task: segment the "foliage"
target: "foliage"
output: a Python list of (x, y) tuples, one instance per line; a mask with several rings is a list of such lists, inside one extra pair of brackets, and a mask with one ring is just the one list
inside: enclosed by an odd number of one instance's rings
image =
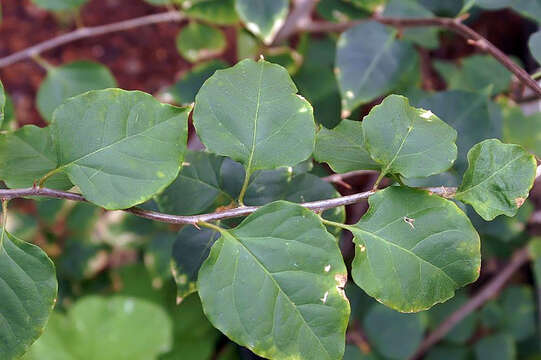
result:
[[(300, 18), (299, 32), (321, 24), (345, 31), (312, 36), (306, 31), (293, 40), (285, 25), (298, 9), (287, 0), (146, 0), (182, 13), (188, 20), (180, 25), (175, 46), (190, 68), (154, 95), (121, 89), (107, 66), (85, 60), (53, 66), (38, 56), (34, 59), (47, 70), (35, 103), (47, 127), (17, 126), (12, 104), (0, 81), (0, 176), (4, 218), (0, 246), (0, 359), (239, 359), (239, 347), (269, 359), (409, 359), (422, 347), (424, 336), (471, 303), (471, 290), (463, 288), (480, 278), (482, 258), (494, 261), (528, 249), (537, 286), (541, 280), (540, 239), (530, 239), (525, 230), (534, 203), (527, 200), (537, 175), (537, 156), (541, 155), (539, 113), (527, 114), (518, 106), (514, 81), (509, 70), (491, 55), (474, 54), (456, 59), (435, 59), (433, 55), (449, 41), (439, 27), (398, 27), (378, 17), (415, 20), (508, 7), (539, 22), (538, 2), (514, 1), (320, 0), (314, 9), (319, 18)], [(508, 287), (479, 310), (472, 311), (427, 352), (426, 359), (534, 358), (539, 355), (534, 288), (525, 282)], [(32, 0), (37, 6), (54, 11), (77, 11), (85, 0)], [(426, 84), (427, 61), (441, 77), (443, 92)], [(530, 55), (540, 62), (540, 36), (537, 32), (529, 38)], [(350, 171), (367, 181), (357, 188), (344, 180)], [(367, 211), (362, 206), (346, 210), (346, 206), (367, 199)], [(230, 67), (230, 58), (235, 52), (239, 61)], [(51, 194), (62, 199), (40, 199)], [(29, 197), (9, 204), (12, 198)]]

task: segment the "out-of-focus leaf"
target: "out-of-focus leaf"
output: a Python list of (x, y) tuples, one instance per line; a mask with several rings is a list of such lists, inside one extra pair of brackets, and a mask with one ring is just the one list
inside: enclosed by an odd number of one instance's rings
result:
[(531, 53), (539, 64), (541, 64), (541, 31), (538, 31), (530, 36), (528, 43), (529, 48)]
[(356, 19), (368, 17), (371, 13), (369, 11), (361, 9), (353, 5), (345, 0), (320, 0), (317, 4), (317, 8), (316, 8), (318, 15), (328, 21), (339, 22), (343, 22), (350, 21)]
[(260, 54), (260, 45), (258, 40), (252, 34), (242, 28), (237, 31), (237, 58), (240, 60), (248, 58), (254, 59), (258, 55)]
[(274, 63), (286, 68), (290, 75), (294, 75), (298, 70), (301, 65), (303, 60), (301, 55), (295, 50), (288, 47), (283, 46), (281, 47), (275, 47), (266, 49), (263, 54), (266, 60), (272, 63)]
[(176, 39), (177, 48), (182, 56), (191, 62), (197, 62), (201, 60), (214, 57), (222, 53), (226, 47), (226, 40), (224, 35), (220, 29), (207, 25), (195, 22), (192, 22), (183, 28), (179, 33)]
[(470, 359), (470, 355), (468, 349), (459, 346), (445, 345), (437, 345), (430, 350), (427, 354), (425, 358), (427, 360), (466, 360)]
[(238, 15), (245, 25), (247, 29), (257, 36), (261, 38), (266, 45), (271, 44), (279, 30), (284, 23), (288, 13), (289, 7), (289, 0), (236, 0), (235, 5)]
[(0, 127), (2, 127), (4, 122), (5, 114), (6, 97), (3, 85), (1, 81), (0, 82)]
[(200, 19), (212, 23), (220, 25), (229, 25), (237, 23), (239, 20), (235, 8), (235, 0), (180, 0), (183, 11), (186, 14), (191, 18)]
[(162, 286), (163, 283), (171, 278), (171, 262), (173, 245), (177, 234), (169, 232), (162, 232), (153, 236), (146, 247), (144, 257), (144, 262), (148, 270), (152, 277), (153, 285), (158, 288)]
[(521, 145), (529, 151), (535, 154), (536, 156), (541, 157), (541, 139), (538, 135), (541, 131), (541, 112), (526, 116), (522, 111), (520, 107), (507, 104), (502, 104), (503, 118), (503, 140), (508, 143), (512, 143)]
[(48, 10), (59, 11), (72, 10), (78, 8), (84, 4), (89, 0), (32, 0), (33, 3), (42, 8)]
[(338, 41), (336, 59), (336, 75), (340, 88), (342, 100), (342, 118), (347, 117), (358, 106), (369, 102), (395, 88), (399, 83), (402, 77), (416, 62), (416, 54), (412, 45), (404, 41), (396, 40), (397, 30), (372, 21), (368, 21), (343, 32)]
[(516, 359), (516, 352), (515, 343), (512, 337), (506, 334), (495, 334), (483, 338), (476, 343), (474, 348), (475, 354), (477, 360), (511, 360)]
[(65, 101), (69, 98), (91, 90), (95, 90), (116, 87), (116, 81), (107, 67), (98, 63), (87, 61), (77, 61), (64, 65), (48, 69), (47, 75), (41, 84), (37, 94), (36, 102), (38, 110), (48, 123), (52, 120), (54, 110)]
[[(445, 319), (466, 303), (468, 302), (468, 298), (462, 291), (453, 298), (442, 304), (439, 304), (435, 306), (428, 311), (429, 324), (429, 328), (433, 330), (439, 326)], [(474, 333), (477, 323), (477, 317), (476, 313), (471, 313), (455, 326), (452, 330), (448, 332), (444, 339), (447, 341), (454, 343), (462, 344), (466, 343)]]

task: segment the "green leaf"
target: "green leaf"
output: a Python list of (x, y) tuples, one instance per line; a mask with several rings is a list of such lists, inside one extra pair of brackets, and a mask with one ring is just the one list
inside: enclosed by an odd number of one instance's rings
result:
[(370, 309), (366, 315), (363, 322), (363, 328), (370, 343), (373, 344), (376, 350), (387, 359), (407, 359), (411, 357), (422, 341), (425, 328), (424, 322), (422, 318), (422, 314), (406, 314), (400, 313), (379, 304), (374, 304)]
[(231, 25), (237, 23), (239, 19), (235, 10), (235, 0), (181, 0), (183, 12), (191, 18), (203, 20), (212, 23), (220, 25)]
[(495, 95), (506, 91), (510, 88), (511, 82), (511, 73), (493, 57), (489, 55), (474, 55), (462, 59), (460, 68), (451, 63), (439, 61), (434, 62), (435, 68), (442, 74), (449, 89), (458, 89), (482, 92), (481, 91), (492, 85), (491, 95)]
[(224, 186), (224, 177), (222, 173), (222, 167), (225, 158), (204, 152), (200, 152), (188, 151), (185, 158), (185, 165), (176, 180), (160, 194), (155, 198), (160, 210), (167, 213), (182, 215), (194, 215), (208, 212), (212, 212), (218, 208), (235, 202), (234, 195), (228, 193)]
[[(384, 10), (382, 16), (386, 17), (407, 18), (429, 18), (434, 17), (433, 13), (424, 7), (415, 0), (390, 0), (386, 5)], [(439, 44), (438, 33), (439, 32), (438, 28), (433, 27), (421, 28), (416, 28), (404, 29), (402, 34), (403, 38), (428, 49), (433, 49), (438, 48)]]
[(177, 48), (181, 55), (189, 61), (191, 62), (195, 62), (220, 55), (225, 50), (226, 44), (226, 40), (224, 35), (221, 30), (208, 25), (202, 24), (195, 22), (191, 22), (180, 31), (176, 39)]
[(456, 131), (428, 110), (414, 108), (410, 106), (407, 98), (397, 95), (390, 95), (384, 99), (382, 103), (374, 107), (364, 119), (362, 125), (366, 148), (373, 159), (382, 166), (382, 175), (392, 173), (399, 174), (407, 178), (428, 176), (444, 172), (452, 166), (457, 154), (457, 149), (455, 142), (457, 135)]
[(316, 10), (318, 15), (324, 19), (328, 21), (337, 22), (343, 22), (363, 18), (370, 16), (370, 12), (358, 8), (345, 0), (320, 0), (317, 4)]
[[(56, 152), (51, 137), (49, 127), (41, 128), (31, 125), (27, 125), (17, 130), (0, 135), (0, 178), (5, 182), (8, 187), (13, 188), (31, 187), (43, 176), (57, 167), (57, 159)], [(68, 189), (73, 186), (65, 174), (59, 173), (49, 178), (44, 184), (45, 186), (58, 189)]]
[(514, 340), (510, 335), (504, 334), (495, 334), (483, 338), (476, 343), (474, 348), (475, 352), (475, 358), (478, 360), (511, 360), (516, 359), (516, 349)]
[(488, 139), (474, 146), (468, 153), (469, 166), (464, 175), (462, 183), (457, 191), (455, 198), (471, 205), (484, 220), (491, 220), (500, 215), (514, 216), (526, 199), (535, 179), (536, 171), (536, 162), (534, 156), (526, 152), (521, 146), (512, 144), (504, 144), (495, 139)]
[(466, 215), (452, 202), (424, 191), (401, 187), (390, 187), (377, 193), (369, 198), (370, 209), (357, 224), (346, 228), (354, 234), (356, 254), (352, 266), (352, 275), (355, 283), (380, 302), (401, 312), (415, 312), (427, 309), (437, 303), (446, 301), (453, 296), (455, 290), (478, 279), (480, 267), (480, 244), (479, 237)]
[(270, 169), (282, 166), (293, 166), (305, 160), (311, 155), (314, 146), (315, 130), (312, 107), (307, 101), (296, 95), (297, 90), (286, 70), (281, 67), (262, 60), (256, 62), (247, 58), (228, 70), (219, 70), (205, 82), (197, 96), (193, 119), (198, 134), (209, 151), (229, 157), (245, 165), (248, 178), (256, 169)]
[(150, 95), (136, 91), (131, 92), (118, 89), (110, 89), (89, 92), (70, 99), (55, 111), (51, 132), (57, 150), (59, 167), (56, 171), (64, 171), (89, 201), (107, 209), (118, 209), (127, 208), (146, 201), (169, 185), (178, 175), (186, 149), (188, 108), (177, 108), (169, 105), (161, 104)]
[(343, 121), (331, 130), (323, 128), (317, 133), (314, 157), (318, 162), (324, 162), (328, 163), (332, 170), (338, 173), (344, 173), (357, 170), (375, 170), (381, 168), (378, 164), (372, 160), (365, 146), (363, 131), (361, 122), (350, 120), (341, 120)]
[(86, 3), (89, 0), (32, 0), (33, 3), (42, 8), (48, 10), (59, 11), (70, 10), (75, 9)]
[(3, 85), (1, 81), (0, 82), (0, 127), (3, 126), (5, 115), (6, 97)]
[(327, 359), (341, 359), (344, 351), (345, 334), (349, 313), (349, 305), (343, 291), (347, 275), (346, 268), (334, 237), (329, 234), (314, 213), (298, 205), (279, 201), (265, 206), (246, 218), (238, 227), (232, 230), (220, 229), (221, 236), (212, 247), (210, 255), (201, 268), (198, 282), (199, 292), (205, 313), (213, 325), (234, 341), (261, 356), (269, 358)]
[(81, 94), (88, 91), (116, 87), (116, 81), (108, 68), (98, 63), (87, 61), (77, 61), (64, 65), (48, 69), (47, 75), (41, 84), (38, 91), (36, 100), (38, 110), (48, 123), (52, 120), (54, 110), (66, 100), (71, 97)]
[(541, 139), (538, 135), (541, 131), (541, 113), (537, 112), (533, 114), (526, 116), (519, 106), (514, 106), (503, 104), (503, 140), (508, 143), (512, 143), (520, 145), (537, 156), (541, 158)]
[(539, 31), (531, 35), (528, 41), (528, 46), (529, 48), (531, 53), (538, 63), (541, 64), (541, 31)]
[(457, 90), (439, 92), (431, 95), (420, 100), (416, 105), (425, 109), (429, 109), (441, 119), (451, 126), (457, 131), (458, 135), (456, 140), (458, 149), (456, 161), (454, 167), (461, 176), (467, 168), (467, 153), (472, 146), (479, 142), (488, 138), (501, 138), (502, 134), (501, 129), (501, 123), (491, 115), (489, 111), (490, 107), (489, 99), (486, 95), (467, 91)]
[(187, 72), (183, 74), (181, 78), (173, 85), (166, 92), (172, 96), (176, 103), (183, 105), (188, 105), (194, 102), (197, 94), (204, 82), (217, 70), (226, 68), (228, 65), (220, 60), (213, 60), (197, 65)]
[(259, 40), (250, 33), (243, 28), (239, 28), (237, 31), (237, 59), (241, 60), (248, 58), (255, 58), (260, 52), (260, 44)]
[(0, 296), (2, 303), (0, 310), (0, 359), (13, 359), (17, 358), (26, 352), (31, 344), (41, 335), (56, 301), (57, 291), (57, 283), (54, 265), (44, 252), (38, 247), (18, 239), (3, 229), (0, 241)]
[(264, 43), (268, 45), (272, 43), (276, 35), (284, 23), (288, 13), (289, 7), (289, 0), (236, 0), (235, 5), (238, 15), (249, 31), (263, 40)]
[(177, 285), (177, 299), (180, 301), (190, 294), (197, 291), (197, 276), (202, 264), (207, 258), (210, 252), (210, 249), (219, 236), (218, 232), (214, 230), (205, 228), (199, 230), (192, 226), (187, 226), (180, 230), (173, 246), (171, 263), (171, 267), (175, 281)]
[(268, 48), (263, 52), (264, 58), (268, 61), (279, 65), (283, 67), (287, 70), (289, 74), (294, 75), (299, 69), (299, 68), (303, 62), (302, 56), (295, 50), (289, 47), (285, 46), (278, 47), (274, 47)]
[(414, 48), (409, 43), (396, 40), (397, 30), (385, 26), (373, 21), (368, 21), (352, 28), (343, 33), (338, 40), (336, 58), (336, 75), (340, 88), (342, 99), (342, 118), (347, 117), (358, 106), (369, 102), (395, 88), (399, 83), (403, 74), (416, 63), (416, 54)]
[(466, 360), (470, 359), (470, 357), (467, 349), (462, 347), (457, 346), (443, 345), (438, 345), (434, 347), (427, 353), (426, 360)]
[(173, 245), (176, 239), (176, 234), (171, 232), (164, 232), (156, 233), (148, 243), (145, 250), (144, 259), (145, 265), (152, 277), (153, 285), (158, 288), (162, 287), (164, 282), (170, 280), (172, 276), (171, 271), (172, 266), (171, 261)]
[(516, 341), (523, 341), (534, 335), (536, 331), (536, 309), (534, 297), (534, 294), (530, 286), (523, 285), (521, 286), (511, 286), (505, 289), (502, 294), (500, 300), (502, 304), (504, 319), (504, 330), (513, 336)]
[(119, 296), (108, 298), (89, 296), (78, 301), (69, 310), (66, 316), (58, 313), (53, 315), (44, 335), (33, 345), (26, 360), (58, 360), (61, 354), (61, 360), (73, 359), (88, 360), (95, 359), (106, 360), (127, 359), (140, 360), (153, 359), (163, 352), (168, 350), (171, 344), (171, 322), (166, 313), (158, 306), (152, 303), (134, 298)]

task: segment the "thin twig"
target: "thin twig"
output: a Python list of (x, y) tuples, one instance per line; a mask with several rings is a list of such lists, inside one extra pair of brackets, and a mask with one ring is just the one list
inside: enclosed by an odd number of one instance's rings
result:
[(35, 45), (0, 59), (0, 68), (7, 66), (14, 63), (34, 56), (43, 52), (74, 41), (81, 39), (105, 34), (115, 32), (127, 30), (147, 25), (166, 22), (181, 21), (186, 17), (177, 11), (169, 11), (118, 22), (94, 27), (83, 27), (68, 33), (59, 36)]
[(372, 174), (377, 173), (376, 171), (372, 170), (358, 170), (356, 171), (351, 171), (346, 173), (338, 174), (334, 174), (321, 178), (324, 180), (330, 182), (336, 183), (340, 183), (347, 179), (352, 178), (358, 176)]
[[(541, 87), (526, 71), (516, 64), (506, 55), (481, 35), (462, 23), (460, 18), (397, 18), (376, 16), (371, 19), (384, 24), (399, 28), (406, 27), (425, 27), (436, 26), (445, 28), (458, 34), (467, 40), (469, 44), (477, 47), (481, 50), (490, 54), (516, 76), (521, 82), (527, 86), (539, 97), (541, 97)], [(362, 22), (360, 21), (349, 22), (343, 23), (333, 23), (321, 21), (312, 21), (303, 23), (298, 29), (299, 31), (318, 32), (343, 31)]]
[(310, 21), (310, 16), (312, 12), (316, 5), (317, 1), (311, 0), (294, 0), (294, 8), (290, 13), (284, 24), (276, 36), (273, 42), (275, 44), (286, 39), (296, 32), (298, 28), (303, 26), (306, 23)]
[(465, 304), (448, 317), (432, 332), (424, 340), (411, 360), (416, 360), (421, 358), (427, 350), (444, 338), (446, 334), (454, 328), (457, 324), (474, 311), (479, 308), (498, 293), (505, 284), (518, 269), (528, 262), (529, 258), (529, 252), (527, 246), (516, 251), (513, 255), (510, 262), (487, 284), (474, 296)]

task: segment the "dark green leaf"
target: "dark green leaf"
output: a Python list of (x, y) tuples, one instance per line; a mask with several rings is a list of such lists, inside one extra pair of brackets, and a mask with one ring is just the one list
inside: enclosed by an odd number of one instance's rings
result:
[(314, 157), (317, 161), (328, 163), (332, 170), (338, 173), (345, 173), (350, 171), (379, 169), (380, 167), (377, 163), (373, 161), (365, 146), (363, 131), (361, 122), (349, 120), (342, 120), (341, 123), (331, 130), (323, 128), (317, 133)]
[(212, 60), (207, 62), (197, 65), (187, 72), (172, 86), (168, 89), (168, 93), (172, 96), (176, 103), (183, 105), (187, 105), (193, 103), (197, 94), (197, 93), (205, 81), (217, 70), (226, 68), (228, 65), (222, 61), (218, 60)]
[(170, 280), (171, 276), (171, 270), (172, 266), (171, 262), (173, 245), (176, 239), (176, 234), (169, 232), (160, 232), (152, 237), (145, 249), (144, 262), (148, 270), (152, 277), (153, 285), (158, 288), (162, 287), (164, 282)]
[(427, 309), (437, 303), (446, 301), (453, 296), (455, 290), (476, 280), (480, 269), (480, 244), (479, 237), (466, 215), (452, 202), (424, 191), (401, 187), (390, 187), (377, 193), (369, 198), (370, 209), (356, 225), (346, 227), (355, 235), (356, 255), (352, 265), (352, 274), (354, 281), (370, 295), (389, 307), (404, 312), (414, 312)]
[(70, 99), (55, 111), (51, 132), (57, 150), (59, 167), (56, 171), (64, 171), (73, 183), (78, 186), (87, 200), (107, 209), (116, 209), (127, 208), (147, 200), (170, 184), (178, 175), (186, 148), (188, 108), (178, 108), (162, 104), (149, 95), (138, 91), (131, 92), (115, 89), (88, 92)]
[(276, 202), (265, 206), (246, 218), (238, 227), (232, 230), (220, 230), (221, 236), (212, 247), (210, 255), (201, 268), (198, 282), (199, 292), (206, 315), (212, 323), (234, 341), (267, 358), (341, 359), (344, 351), (344, 337), (349, 314), (349, 305), (342, 290), (346, 280), (347, 272), (335, 239), (326, 230), (314, 213), (300, 206), (285, 202)]
[(503, 104), (503, 140), (508, 143), (512, 143), (521, 145), (526, 149), (541, 158), (541, 139), (538, 135), (541, 131), (541, 113), (537, 112), (531, 115), (525, 116), (520, 107)]
[(512, 360), (516, 359), (516, 352), (515, 343), (512, 337), (506, 334), (497, 334), (488, 336), (478, 341), (475, 345), (475, 354), (477, 360)]
[(371, 13), (367, 10), (363, 10), (353, 5), (345, 0), (319, 0), (316, 7), (317, 14), (326, 20), (336, 22), (341, 22), (350, 21), (356, 19), (368, 17)]
[(0, 359), (13, 359), (17, 358), (26, 352), (31, 344), (41, 335), (56, 301), (57, 291), (57, 283), (54, 265), (44, 252), (38, 247), (18, 239), (3, 229), (0, 241), (0, 297), (2, 301), (0, 308)]
[(409, 43), (396, 40), (397, 30), (385, 26), (373, 21), (369, 21), (349, 29), (341, 35), (337, 45), (336, 64), (336, 73), (342, 97), (342, 117), (348, 117), (350, 112), (358, 106), (369, 102), (390, 91), (398, 85), (402, 76), (416, 61), (416, 54), (414, 49)]
[(456, 194), (455, 198), (471, 205), (484, 220), (491, 220), (500, 215), (514, 216), (526, 199), (535, 179), (537, 165), (534, 156), (528, 153), (520, 145), (504, 144), (495, 139), (488, 139), (474, 146), (468, 153), (469, 166), (463, 177), (463, 181)]
[[(0, 134), (0, 178), (11, 188), (31, 187), (43, 176), (57, 167), (57, 155), (50, 134), (49, 127), (39, 128), (33, 125), (27, 125), (13, 132)], [(68, 189), (72, 187), (71, 183), (65, 174), (60, 173), (53, 176), (46, 181), (44, 185), (48, 187), (60, 189)]]
[(265, 44), (271, 44), (279, 30), (284, 23), (288, 13), (289, 7), (289, 0), (236, 0), (235, 4), (237, 12), (240, 18), (251, 32), (262, 39)]
[[(442, 304), (439, 304), (430, 309), (428, 313), (429, 317), (429, 326), (432, 331), (436, 328), (446, 319), (452, 314), (468, 302), (468, 297), (462, 293), (458, 293), (455, 297)], [(455, 343), (463, 344), (470, 339), (476, 329), (477, 321), (476, 313), (470, 313), (467, 317), (462, 320), (450, 331), (446, 335), (444, 339), (447, 341)]]
[(39, 111), (46, 121), (50, 122), (53, 117), (53, 113), (56, 108), (69, 98), (91, 90), (95, 90), (116, 87), (116, 81), (108, 68), (100, 64), (88, 61), (77, 61), (64, 65), (48, 69), (47, 75), (41, 84), (37, 94), (36, 103)]
[(530, 36), (528, 43), (529, 48), (531, 53), (538, 63), (541, 64), (541, 31), (538, 31)]
[(456, 131), (428, 110), (414, 108), (410, 106), (407, 98), (397, 95), (389, 95), (381, 104), (374, 107), (364, 119), (362, 125), (365, 145), (372, 158), (382, 166), (382, 174), (397, 173), (407, 178), (429, 176), (443, 172), (450, 168), (456, 158), (457, 150), (455, 143), (457, 135)]
[(204, 83), (196, 98), (196, 105), (193, 116), (196, 129), (202, 141), (211, 152), (228, 156), (244, 164), (249, 177), (256, 169), (270, 169), (282, 166), (293, 166), (306, 159), (311, 155), (314, 146), (315, 130), (312, 107), (307, 101), (296, 95), (297, 90), (286, 70), (281, 67), (262, 60), (256, 62), (247, 58), (228, 70), (219, 70)]
[(194, 18), (221, 25), (230, 25), (238, 22), (238, 18), (234, 4), (235, 0), (181, 0), (181, 3), (183, 10), (190, 18)]
[(374, 304), (370, 309), (366, 315), (363, 322), (363, 328), (371, 344), (373, 344), (376, 350), (387, 359), (408, 359), (415, 351), (422, 341), (425, 328), (424, 322), (422, 319), (422, 314), (406, 314), (400, 313), (379, 304)]
[(457, 346), (445, 345), (438, 345), (429, 351), (425, 359), (428, 360), (468, 360), (470, 359), (468, 350), (465, 348)]
[(177, 48), (181, 55), (191, 62), (197, 62), (201, 60), (217, 56), (225, 50), (226, 44), (226, 40), (224, 35), (221, 30), (208, 25), (192, 22), (183, 28), (179, 33), (176, 39)]
[(134, 298), (119, 296), (108, 298), (90, 296), (79, 301), (71, 308), (66, 316), (58, 313), (53, 315), (44, 334), (32, 347), (26, 360), (58, 360), (61, 353), (61, 360), (75, 359), (86, 360), (96, 359), (105, 360), (127, 359), (136, 360), (143, 360), (152, 359), (169, 348), (171, 344), (171, 323), (165, 312), (155, 304)]

